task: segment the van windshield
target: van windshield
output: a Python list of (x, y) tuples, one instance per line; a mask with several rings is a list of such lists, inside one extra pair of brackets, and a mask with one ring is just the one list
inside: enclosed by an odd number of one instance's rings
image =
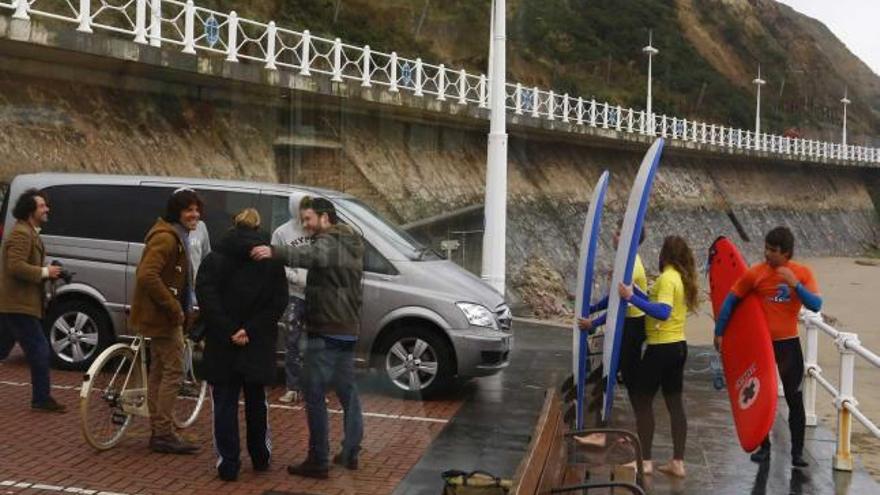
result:
[(430, 247), (423, 244), (414, 238), (408, 233), (387, 220), (364, 203), (359, 200), (350, 198), (335, 198), (334, 202), (341, 207), (343, 211), (356, 218), (360, 224), (375, 231), (381, 237), (396, 246), (399, 251), (413, 261), (422, 261), (443, 259), (440, 255)]

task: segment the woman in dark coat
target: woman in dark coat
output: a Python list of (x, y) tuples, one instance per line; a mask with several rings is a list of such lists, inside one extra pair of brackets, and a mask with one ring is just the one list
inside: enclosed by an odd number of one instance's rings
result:
[(248, 451), (255, 471), (268, 470), (271, 454), (271, 443), (268, 437), (267, 410), (265, 386), (274, 381), (276, 366), (277, 323), (287, 304), (287, 283), (283, 267), (278, 261), (252, 261), (248, 255), (252, 247), (267, 244), (270, 237), (259, 230), (260, 216), (256, 210), (248, 207), (235, 217), (235, 225), (203, 262), (198, 273), (196, 289), (201, 315), (205, 323), (204, 376), (212, 386), (214, 433), (214, 441), (219, 458), (217, 467), (220, 478), (227, 481), (236, 481), (241, 466), (238, 425), (238, 404), (240, 392), (244, 390)]

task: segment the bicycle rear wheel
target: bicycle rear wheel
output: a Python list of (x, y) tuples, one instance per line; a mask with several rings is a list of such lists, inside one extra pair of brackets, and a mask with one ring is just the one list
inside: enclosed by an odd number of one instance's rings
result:
[(191, 426), (196, 420), (205, 402), (207, 391), (207, 382), (201, 379), (198, 375), (197, 363), (200, 362), (204, 344), (187, 339), (184, 351), (184, 380), (173, 409), (173, 419), (176, 427), (183, 428)]
[(137, 361), (138, 356), (128, 345), (116, 344), (101, 353), (90, 367), (85, 377), (80, 394), (81, 426), (85, 440), (95, 449), (106, 450), (120, 442), (138, 410), (146, 404), (146, 380)]

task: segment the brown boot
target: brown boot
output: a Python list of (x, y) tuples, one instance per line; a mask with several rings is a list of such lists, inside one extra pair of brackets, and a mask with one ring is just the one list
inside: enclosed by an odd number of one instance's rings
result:
[(174, 454), (193, 454), (199, 451), (199, 447), (184, 440), (173, 434), (157, 435), (153, 434), (150, 439), (149, 446), (152, 452)]

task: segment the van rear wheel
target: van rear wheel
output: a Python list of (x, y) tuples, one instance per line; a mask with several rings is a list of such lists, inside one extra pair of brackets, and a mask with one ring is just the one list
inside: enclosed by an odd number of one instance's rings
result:
[(103, 350), (112, 343), (112, 333), (107, 315), (92, 303), (75, 299), (61, 301), (51, 306), (45, 320), (45, 329), (49, 343), (51, 360), (54, 367), (67, 370), (85, 370)]
[(397, 328), (385, 339), (379, 357), (379, 368), (388, 387), (394, 390), (403, 391), (408, 398), (421, 398), (428, 397), (448, 387), (454, 374), (454, 360), (452, 348), (437, 332), (426, 327)]

